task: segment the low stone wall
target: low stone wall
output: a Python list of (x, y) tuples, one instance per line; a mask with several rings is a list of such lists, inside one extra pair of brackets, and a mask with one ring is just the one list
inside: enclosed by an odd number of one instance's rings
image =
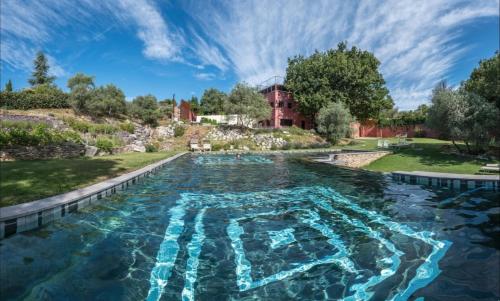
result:
[(0, 161), (17, 160), (31, 160), (40, 159), (63, 158), (72, 158), (81, 156), (85, 154), (85, 146), (80, 144), (70, 143), (65, 143), (58, 145), (36, 146), (15, 146), (2, 148), (0, 151)]
[(340, 153), (331, 155), (332, 163), (343, 166), (354, 168), (358, 168), (367, 165), (376, 160), (386, 155), (391, 154), (391, 152), (387, 151), (376, 151), (372, 152), (364, 152)]

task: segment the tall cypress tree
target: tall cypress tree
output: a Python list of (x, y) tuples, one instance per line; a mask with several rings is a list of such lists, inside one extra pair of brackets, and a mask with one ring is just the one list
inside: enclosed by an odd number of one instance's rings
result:
[(36, 56), (35, 60), (34, 61), (34, 71), (32, 72), (32, 76), (29, 80), (29, 83), (33, 86), (35, 86), (45, 84), (50, 84), (54, 81), (55, 77), (49, 75), (48, 73), (49, 67), (47, 59), (43, 52), (39, 51)]
[(12, 92), (13, 90), (13, 88), (12, 81), (9, 79), (5, 86), (5, 91), (8, 92)]

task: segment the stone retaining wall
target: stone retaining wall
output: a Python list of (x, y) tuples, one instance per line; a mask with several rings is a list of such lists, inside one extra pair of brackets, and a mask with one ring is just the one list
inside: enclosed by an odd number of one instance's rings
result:
[(391, 152), (387, 151), (376, 151), (372, 152), (363, 152), (341, 153), (330, 155), (332, 156), (332, 160), (334, 164), (354, 168), (358, 168), (367, 165), (376, 160), (386, 155), (391, 154)]
[(34, 146), (11, 146), (0, 149), (0, 161), (15, 160), (31, 160), (40, 159), (63, 158), (72, 158), (81, 156), (85, 154), (85, 146), (80, 144), (70, 143), (65, 143), (58, 145)]

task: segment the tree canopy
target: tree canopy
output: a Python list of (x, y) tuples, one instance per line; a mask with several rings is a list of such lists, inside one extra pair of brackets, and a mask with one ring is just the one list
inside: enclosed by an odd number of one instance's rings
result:
[(332, 102), (343, 102), (354, 116), (361, 121), (370, 118), (377, 118), (381, 110), (393, 108), (393, 102), (382, 75), (378, 70), (380, 63), (372, 53), (353, 47), (348, 51), (346, 43), (340, 43), (337, 48), (322, 52), (317, 51), (309, 57), (297, 56), (288, 59), (288, 65), (286, 73), (285, 86), (294, 93), (294, 97), (299, 104), (299, 110), (306, 115), (314, 118), (321, 108)]
[(488, 59), (480, 61), (479, 66), (474, 69), (470, 75), (469, 79), (462, 83), (463, 88), (467, 91), (481, 96), (490, 102), (496, 105), (496, 106), (500, 111), (500, 53), (497, 51), (494, 56)]
[(70, 90), (70, 98), (69, 96), (70, 103), (74, 110), (78, 112), (88, 112), (88, 103), (92, 100), (94, 88), (95, 88), (94, 79), (92, 76), (89, 76), (82, 73), (77, 73), (72, 77), (68, 79), (67, 85)]
[(156, 97), (150, 94), (136, 97), (129, 106), (129, 113), (133, 116), (142, 120), (143, 122), (152, 126), (156, 126), (160, 117), (161, 113), (158, 109), (158, 103)]
[(45, 84), (52, 84), (55, 79), (55, 76), (49, 76), (49, 67), (47, 59), (43, 52), (39, 51), (36, 56), (34, 62), (34, 70), (32, 73), (32, 77), (28, 80), (31, 85), (34, 86)]
[(216, 115), (225, 113), (224, 108), (224, 104), (228, 96), (223, 92), (217, 89), (213, 88), (208, 88), (210, 89), (205, 90), (201, 98), (200, 105), (203, 111), (203, 114), (211, 115), (212, 114), (216, 114)]
[(99, 87), (96, 89), (94, 91), (91, 99), (87, 106), (88, 110), (92, 115), (103, 116), (117, 116), (120, 114), (126, 114), (126, 105), (125, 96), (122, 90), (112, 84), (107, 84), (109, 85)]
[(451, 139), (458, 151), (463, 152), (455, 141), (464, 141), (468, 153), (476, 154), (484, 151), (488, 146), (499, 119), (499, 112), (495, 105), (489, 102), (484, 98), (474, 93), (468, 92), (462, 89), (458, 90), (453, 90), (445, 85), (439, 84), (433, 91), (429, 110), (427, 120), (429, 127), (439, 131), (444, 138)]
[(9, 79), (5, 86), (5, 91), (8, 92), (12, 92), (13, 90), (13, 88), (12, 81)]
[(251, 120), (256, 120), (258, 121), (268, 119), (271, 113), (271, 108), (262, 94), (258, 92), (255, 88), (251, 87), (245, 83), (238, 83), (232, 90), (228, 97), (225, 107), (225, 111), (230, 114), (238, 114), (238, 125), (244, 125)]

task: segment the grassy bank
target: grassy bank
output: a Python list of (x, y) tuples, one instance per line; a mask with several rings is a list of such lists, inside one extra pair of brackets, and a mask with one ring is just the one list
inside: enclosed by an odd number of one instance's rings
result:
[(156, 153), (131, 153), (91, 158), (62, 159), (26, 161), (0, 162), (0, 207), (8, 206), (30, 201), (66, 192), (93, 184), (108, 178), (114, 177), (140, 168), (155, 162), (169, 157), (175, 154), (175, 152), (160, 152)]
[[(488, 163), (498, 163), (498, 161), (494, 162), (481, 160), (472, 157), (460, 156), (456, 154), (446, 152), (447, 148), (449, 150), (453, 149), (451, 142), (442, 140), (426, 138), (414, 138), (411, 146), (395, 150), (393, 154), (384, 157), (363, 168), (369, 170), (383, 172), (398, 171), (419, 171), (440, 172), (453, 173), (474, 174), (479, 173), (481, 167)], [(346, 149), (372, 150), (377, 149), (377, 139), (358, 139), (356, 144), (343, 147)], [(395, 143), (398, 139), (385, 139)]]

